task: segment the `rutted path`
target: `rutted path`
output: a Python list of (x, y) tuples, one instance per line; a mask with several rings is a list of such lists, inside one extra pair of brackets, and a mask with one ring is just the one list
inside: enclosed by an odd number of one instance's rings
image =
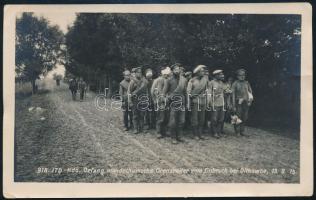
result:
[[(17, 158), (16, 179), (22, 181), (58, 181), (67, 182), (71, 181), (88, 182), (299, 182), (299, 141), (270, 133), (259, 129), (248, 128), (247, 133), (251, 136), (247, 138), (237, 138), (232, 135), (232, 128), (229, 124), (225, 124), (225, 129), (229, 133), (229, 137), (217, 140), (207, 135), (208, 140), (202, 141), (196, 141), (192, 139), (190, 133), (186, 133), (184, 137), (187, 142), (176, 145), (171, 144), (170, 138), (158, 140), (154, 131), (148, 131), (142, 134), (134, 135), (132, 133), (123, 131), (121, 118), (122, 114), (119, 110), (101, 111), (94, 106), (94, 95), (91, 91), (83, 102), (73, 101), (65, 84), (58, 88), (50, 84), (49, 93), (32, 96), (29, 100), (18, 100), (19, 107), (16, 113), (18, 120), (16, 125), (17, 149)], [(240, 174), (207, 172), (203, 173), (193, 171), (184, 173), (157, 173), (156, 169), (200, 169), (205, 170), (208, 169), (238, 169), (242, 168), (261, 169), (266, 169), (269, 173), (261, 174), (246, 173)], [(138, 172), (134, 173), (87, 173), (83, 171), (84, 167), (98, 169), (129, 169), (133, 170), (140, 169), (153, 169), (153, 173)], [(31, 115), (26, 108), (31, 105), (35, 107), (39, 105), (46, 109), (45, 113), (46, 121), (40, 122), (29, 119)], [(36, 173), (38, 167), (49, 168), (55, 167), (64, 169), (61, 174), (51, 173)], [(285, 169), (286, 173), (271, 174), (272, 168)], [(69, 168), (79, 168), (79, 172), (70, 173), (65, 171)]]

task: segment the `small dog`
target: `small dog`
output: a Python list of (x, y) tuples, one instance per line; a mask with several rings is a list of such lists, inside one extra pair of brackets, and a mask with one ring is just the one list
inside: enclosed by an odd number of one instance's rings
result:
[(236, 114), (233, 115), (231, 115), (231, 124), (233, 124), (237, 125), (243, 122), (242, 121)]

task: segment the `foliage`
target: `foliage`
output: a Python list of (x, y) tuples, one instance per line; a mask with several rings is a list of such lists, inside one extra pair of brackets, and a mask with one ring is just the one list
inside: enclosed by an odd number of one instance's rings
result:
[(62, 51), (61, 51), (64, 38), (62, 32), (60, 31), (58, 26), (50, 26), (48, 21), (44, 18), (39, 18), (34, 16), (33, 13), (23, 13), (21, 17), (17, 19), (16, 24), (16, 75), (18, 79), (31, 82), (33, 87), (33, 92), (35, 92), (35, 80), (39, 78), (42, 75), (46, 75), (49, 71), (53, 69), (58, 62), (60, 62), (61, 56)]
[(301, 25), (301, 19), (299, 15), (282, 15), (198, 14), (120, 14), (101, 13), (86, 14), (80, 13), (66, 36), (67, 56), (66, 70), (77, 76), (81, 76), (91, 84), (104, 81), (103, 87), (108, 87), (113, 79), (117, 84), (122, 78), (121, 73), (125, 68), (130, 69), (136, 66), (153, 69), (157, 75), (161, 67), (178, 62), (182, 63), (187, 70), (193, 70), (197, 64), (206, 64), (211, 72), (216, 69), (223, 69), (226, 76), (233, 76), (236, 69), (243, 67), (248, 71), (248, 79), (252, 85), (256, 98), (253, 111), (262, 113), (272, 111), (285, 114), (292, 113), (299, 114), (299, 92)]

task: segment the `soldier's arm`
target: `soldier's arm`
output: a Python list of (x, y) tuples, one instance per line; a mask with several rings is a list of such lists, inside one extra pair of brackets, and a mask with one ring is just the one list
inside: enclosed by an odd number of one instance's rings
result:
[(247, 80), (248, 90), (251, 94), (253, 94), (253, 92), (249, 82)]
[(163, 90), (162, 94), (165, 96), (166, 96), (169, 89), (169, 83), (168, 79), (164, 79), (164, 84), (163, 88), (162, 92)]
[(190, 79), (188, 83), (186, 93), (187, 91), (187, 95), (191, 95), (192, 89), (192, 79)]
[(121, 97), (122, 99), (123, 97), (123, 89), (120, 83), (119, 90), (119, 94)]
[(156, 92), (155, 90), (157, 90), (156, 87), (157, 89), (157, 85), (158, 79), (155, 79), (153, 82), (150, 92), (152, 96), (155, 96)]
[(132, 92), (131, 90), (133, 85), (133, 80), (131, 80), (127, 90), (127, 94), (130, 95), (131, 95), (131, 91)]
[(147, 81), (141, 81), (141, 83), (140, 87), (133, 92), (133, 94), (134, 94), (138, 95), (140, 93), (144, 90), (146, 90), (148, 83)]
[(236, 104), (235, 106), (236, 102), (236, 83), (235, 81), (232, 85), (231, 90), (232, 88), (232, 95), (231, 93), (232, 97), (232, 105), (235, 110), (236, 106), (235, 108)]

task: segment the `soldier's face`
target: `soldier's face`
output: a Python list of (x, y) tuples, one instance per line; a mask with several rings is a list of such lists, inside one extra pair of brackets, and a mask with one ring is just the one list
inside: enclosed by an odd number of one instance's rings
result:
[(130, 75), (125, 75), (124, 78), (127, 82), (128, 81), (130, 80)]
[(223, 81), (225, 77), (223, 73), (220, 73), (219, 75), (219, 79)]
[(246, 78), (245, 74), (239, 74), (237, 77), (238, 80), (245, 80), (245, 76)]
[(175, 75), (179, 75), (180, 73), (180, 68), (179, 67), (175, 67), (173, 70), (173, 74)]
[(205, 71), (206, 70), (202, 69), (198, 72), (198, 76), (201, 77), (203, 77), (205, 75)]
[(140, 71), (137, 71), (135, 74), (136, 78), (141, 78), (142, 74)]

